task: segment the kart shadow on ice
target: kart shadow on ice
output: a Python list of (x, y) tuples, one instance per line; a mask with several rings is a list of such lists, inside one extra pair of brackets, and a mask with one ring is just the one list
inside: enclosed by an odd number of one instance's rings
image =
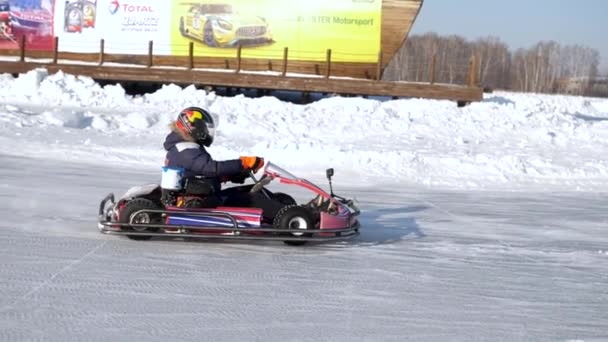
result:
[(362, 225), (366, 227), (365, 231), (355, 240), (344, 242), (345, 246), (369, 246), (393, 244), (404, 240), (415, 239), (420, 239), (426, 236), (417, 223), (412, 214), (421, 211), (431, 208), (427, 206), (419, 205), (417, 206), (403, 206), (392, 208), (386, 208), (374, 209), (367, 211), (363, 211), (358, 219)]
[[(263, 209), (254, 207), (227, 207), (218, 203), (211, 205), (209, 199), (223, 196), (221, 192), (216, 195), (204, 178), (194, 177), (183, 179), (183, 169), (163, 168), (163, 177), (160, 184), (151, 184), (132, 187), (116, 201), (113, 193), (108, 194), (100, 203), (98, 228), (102, 233), (120, 235), (125, 235), (134, 240), (146, 240), (156, 236), (169, 237), (229, 239), (250, 240), (275, 240), (282, 241), (289, 245), (300, 245), (310, 242), (324, 242), (350, 239), (359, 235), (359, 222), (356, 217), (361, 213), (353, 201), (334, 194), (331, 184), (333, 169), (325, 170), (331, 188), (329, 194), (316, 185), (302, 178), (297, 177), (285, 170), (271, 163), (267, 163), (262, 177), (258, 180), (252, 172), (247, 175), (255, 182), (252, 187), (239, 187), (238, 191), (246, 190), (252, 193), (257, 193), (283, 204), (282, 208), (270, 222), (263, 215)], [(306, 189), (315, 194), (307, 203), (299, 204), (290, 194), (270, 192), (265, 186), (276, 179), (281, 183)]]

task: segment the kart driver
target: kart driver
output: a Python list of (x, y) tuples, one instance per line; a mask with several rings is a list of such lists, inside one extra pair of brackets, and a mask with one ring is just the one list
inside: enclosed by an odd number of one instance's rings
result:
[(242, 184), (248, 176), (250, 171), (256, 172), (264, 166), (264, 159), (256, 156), (242, 156), (238, 159), (221, 161), (214, 160), (205, 148), (213, 143), (216, 130), (216, 123), (208, 110), (198, 107), (189, 107), (182, 110), (179, 114), (176, 121), (170, 125), (171, 131), (167, 136), (164, 143), (164, 147), (167, 152), (164, 166), (184, 168), (184, 178), (196, 176), (202, 176), (213, 189), (215, 196), (219, 201), (217, 205), (222, 204), (228, 206), (253, 207), (262, 209), (264, 218), (271, 221), (284, 205), (257, 192), (253, 193), (249, 192), (252, 186), (242, 186), (221, 190), (221, 183), (228, 181)]

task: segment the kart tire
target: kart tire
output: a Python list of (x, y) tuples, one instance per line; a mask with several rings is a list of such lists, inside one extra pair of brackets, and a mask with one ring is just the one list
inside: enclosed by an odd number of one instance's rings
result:
[[(124, 223), (131, 223), (131, 216), (138, 211), (143, 210), (157, 210), (161, 208), (151, 200), (144, 198), (137, 198), (128, 202), (122, 210), (120, 211), (119, 222)], [(133, 216), (133, 222), (138, 223), (144, 223), (161, 224), (161, 214), (144, 213), (146, 212)], [(157, 232), (158, 228), (141, 228), (123, 228), (131, 231), (144, 232), (144, 231), (151, 232)], [(127, 235), (127, 237), (133, 240), (147, 240), (151, 238), (151, 236), (139, 235)]]
[(282, 204), (290, 206), (291, 205), (297, 205), (297, 203), (295, 199), (291, 196), (287, 194), (279, 192), (275, 193), (273, 193), (273, 198)]
[[(315, 225), (314, 216), (309, 209), (303, 206), (295, 205), (290, 205), (281, 209), (276, 216), (273, 222), (273, 226), (277, 229), (296, 230), (314, 229)], [(288, 245), (295, 246), (303, 245), (308, 241), (301, 241), (287, 240), (283, 242)], [(298, 236), (309, 237), (313, 234), (306, 234), (299, 232), (297, 233), (290, 233), (291, 235)]]

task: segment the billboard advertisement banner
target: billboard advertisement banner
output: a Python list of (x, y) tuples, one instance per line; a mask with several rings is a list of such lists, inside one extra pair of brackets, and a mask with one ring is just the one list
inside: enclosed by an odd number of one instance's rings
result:
[(240, 43), (243, 47), (242, 57), (282, 59), (284, 46), (289, 48), (289, 58), (296, 60), (326, 60), (326, 49), (332, 49), (332, 60), (339, 61), (366, 62), (376, 62), (380, 48), (382, 0), (322, 0), (288, 1), (266, 0), (226, 0), (228, 1), (197, 2), (174, 1), (172, 8), (171, 36), (174, 55), (184, 55), (188, 53), (187, 45), (191, 41), (195, 42), (195, 55), (226, 57), (235, 55), (234, 51), (229, 51)]
[(171, 1), (130, 0), (68, 0), (66, 1), (56, 1), (54, 8), (54, 34), (59, 37), (59, 51), (80, 52), (99, 52), (100, 39), (104, 39), (104, 48), (106, 53), (127, 54), (148, 54), (148, 41), (152, 40), (154, 44), (154, 54), (161, 55), (171, 55), (170, 29), (171, 17)]
[[(130, 54), (147, 54), (149, 41), (154, 41), (154, 55), (186, 56), (189, 52), (189, 43), (194, 43), (194, 56), (223, 57), (235, 57), (238, 45), (242, 46), (242, 58), (282, 59), (285, 46), (289, 49), (289, 60), (325, 61), (327, 49), (332, 49), (332, 62), (377, 62), (380, 45), (382, 0), (299, 0), (289, 1), (267, 0), (210, 0), (206, 1), (166, 0), (73, 0), (60, 1), (42, 0), (0, 0), (0, 27), (2, 23), (2, 3), (8, 5), (6, 26), (13, 28), (9, 38), (4, 40), (0, 29), (0, 49), (3, 41), (12, 43), (18, 40), (19, 35), (26, 35), (30, 47), (38, 45), (39, 49), (52, 49), (53, 36), (59, 37), (58, 51), (92, 53), (98, 52), (100, 39), (105, 39), (105, 53)], [(20, 16), (30, 21), (16, 25)]]

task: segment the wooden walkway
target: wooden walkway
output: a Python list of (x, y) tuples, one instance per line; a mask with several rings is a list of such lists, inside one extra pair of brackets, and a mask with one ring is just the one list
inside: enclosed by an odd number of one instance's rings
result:
[(0, 73), (8, 73), (15, 74), (24, 73), (37, 68), (46, 68), (51, 74), (60, 71), (70, 74), (87, 76), (97, 80), (130, 81), (187, 84), (193, 84), (203, 86), (213, 86), (310, 92), (345, 94), (374, 96), (407, 97), (451, 100), (463, 103), (482, 100), (482, 89), (478, 87), (455, 85), (418, 83), (393, 82), (359, 79), (331, 77), (317, 77), (310, 75), (298, 75), (249, 72), (241, 70), (207, 69), (196, 69), (156, 66), (151, 67), (141, 66), (128, 66), (100, 65), (70, 62), (62, 63), (55, 63), (51, 61), (44, 61), (27, 60), (23, 61), (0, 61)]

